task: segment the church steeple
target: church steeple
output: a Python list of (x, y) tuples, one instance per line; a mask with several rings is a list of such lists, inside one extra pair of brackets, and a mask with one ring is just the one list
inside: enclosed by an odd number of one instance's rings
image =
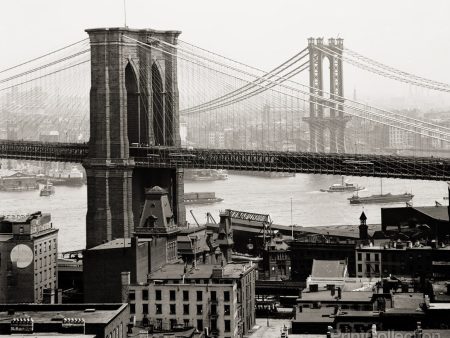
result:
[(369, 239), (368, 232), (368, 227), (366, 223), (367, 218), (364, 212), (364, 210), (361, 214), (360, 218), (359, 233), (359, 238), (362, 240), (367, 240)]

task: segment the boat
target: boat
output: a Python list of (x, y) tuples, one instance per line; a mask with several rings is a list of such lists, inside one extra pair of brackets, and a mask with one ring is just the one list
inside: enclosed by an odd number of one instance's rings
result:
[(189, 193), (184, 193), (184, 202), (186, 205), (199, 204), (211, 204), (223, 201), (223, 199), (221, 198), (216, 197), (214, 192), (191, 192)]
[(226, 170), (206, 169), (193, 169), (191, 170), (185, 170), (185, 174), (184, 179), (187, 181), (207, 181), (226, 180), (228, 179), (228, 175)]
[(371, 203), (375, 204), (380, 203), (390, 203), (409, 202), (415, 195), (406, 192), (402, 194), (393, 194), (389, 193), (385, 194), (373, 195), (365, 197), (361, 197), (357, 195), (355, 195), (349, 198), (350, 204), (367, 204)]
[(285, 172), (262, 171), (250, 171), (234, 170), (230, 173), (237, 175), (255, 176), (259, 177), (272, 178), (278, 178), (295, 177), (295, 173)]
[(342, 181), (341, 183), (333, 184), (327, 189), (320, 189), (321, 192), (352, 192), (362, 190), (366, 187), (359, 186), (352, 183), (345, 182), (344, 180), (344, 176), (342, 176)]
[(84, 184), (83, 172), (79, 170), (75, 165), (69, 170), (51, 170), (46, 178), (46, 180), (50, 181), (53, 185), (80, 186)]
[(40, 196), (49, 196), (54, 194), (55, 193), (55, 189), (52, 183), (47, 182), (45, 186), (40, 190)]
[(371, 203), (375, 204), (382, 203), (392, 203), (409, 202), (414, 196), (412, 193), (394, 194), (389, 193), (383, 194), (382, 183), (381, 179), (381, 193), (377, 195), (373, 195), (365, 197), (361, 197), (357, 194), (352, 196), (353, 197), (348, 198), (350, 204), (367, 204)]

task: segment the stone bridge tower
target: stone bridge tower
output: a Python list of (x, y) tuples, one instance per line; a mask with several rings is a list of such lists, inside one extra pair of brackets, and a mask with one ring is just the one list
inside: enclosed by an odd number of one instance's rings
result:
[[(339, 38), (336, 39), (332, 38), (328, 39), (328, 44), (324, 43), (323, 38), (308, 38), (308, 47), (310, 58), (309, 66), (310, 76), (310, 93), (314, 95), (310, 97), (310, 116), (303, 119), (309, 123), (310, 137), (310, 151), (317, 152), (325, 152), (325, 131), (329, 130), (329, 151), (332, 153), (341, 153), (345, 152), (345, 132), (346, 124), (349, 120), (349, 116), (344, 116), (343, 98), (343, 66), (342, 61), (343, 39)], [(324, 74), (329, 74), (329, 89), (324, 88)], [(324, 90), (329, 92), (329, 98), (338, 103), (332, 103), (325, 100)], [(324, 68), (324, 59), (328, 59), (329, 70)], [(323, 97), (324, 99), (315, 97)]]
[(164, 146), (180, 146), (178, 106), (177, 67), (176, 50), (171, 49), (169, 54), (160, 51), (168, 47), (156, 44), (154, 38), (176, 45), (179, 31), (137, 30), (125, 28), (102, 28), (86, 30), (90, 37), (91, 50), (90, 132), (89, 153), (84, 165), (87, 174), (88, 192), (88, 207), (86, 225), (87, 249), (115, 238), (130, 237), (139, 220), (145, 200), (145, 189), (157, 185), (167, 190), (177, 225), (185, 224), (185, 213), (183, 201), (183, 171), (179, 169), (149, 169), (135, 168), (133, 159), (129, 155), (129, 146), (138, 144)]

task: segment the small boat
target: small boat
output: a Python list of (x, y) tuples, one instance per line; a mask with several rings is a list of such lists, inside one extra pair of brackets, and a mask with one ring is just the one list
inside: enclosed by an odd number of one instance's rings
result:
[(49, 196), (54, 194), (55, 193), (55, 189), (52, 183), (47, 182), (45, 186), (40, 190), (40, 196)]
[(339, 185), (339, 183), (331, 185), (328, 189), (320, 189), (321, 192), (352, 192), (362, 190), (366, 187), (364, 187), (352, 184), (354, 183), (349, 183), (344, 181), (344, 176), (342, 176), (342, 181)]

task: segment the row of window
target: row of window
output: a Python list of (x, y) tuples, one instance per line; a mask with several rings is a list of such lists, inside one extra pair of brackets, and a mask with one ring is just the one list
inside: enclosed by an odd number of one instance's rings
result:
[(56, 238), (52, 239), (54, 240), (44, 241), (40, 243), (34, 245), (34, 254), (37, 255), (39, 251), (39, 254), (42, 254), (42, 252), (46, 252), (48, 247), (48, 251), (52, 251), (52, 247), (56, 252)]
[[(229, 320), (224, 320), (224, 332), (230, 332), (231, 328), (231, 321)], [(161, 330), (163, 327), (163, 320), (159, 318), (156, 321), (155, 325), (155, 329)], [(196, 324), (197, 330), (202, 331), (203, 331), (204, 327), (203, 321), (202, 319), (198, 319)], [(176, 319), (170, 319), (170, 325), (171, 329), (172, 329), (178, 326), (178, 323)], [(215, 320), (211, 320), (211, 330), (213, 330), (217, 331), (217, 321)], [(183, 322), (184, 327), (188, 327), (192, 325), (190, 325), (190, 320), (188, 319), (184, 319)]]
[[(224, 304), (223, 309), (224, 315), (227, 316), (231, 314), (231, 310), (230, 305)], [(190, 304), (183, 304), (183, 315), (190, 315)], [(174, 315), (176, 314), (176, 304), (169, 304), (169, 314)], [(142, 314), (149, 314), (149, 304), (144, 303), (142, 306)], [(162, 304), (157, 303), (159, 304), (155, 304), (155, 314), (162, 314)], [(203, 305), (200, 304), (196, 306), (196, 315), (203, 315)], [(218, 313), (216, 305), (211, 305), (211, 310), (209, 314), (212, 315), (217, 315)], [(130, 302), (130, 313), (135, 314), (136, 312), (136, 304)]]
[[(364, 260), (368, 261), (371, 261), (371, 253), (366, 253), (366, 259)], [(374, 255), (374, 261), (379, 261), (379, 255), (380, 254), (376, 253)], [(362, 253), (358, 253), (358, 261), (362, 261)]]
[[(38, 284), (39, 283), (43, 282), (49, 279), (56, 278), (56, 269), (53, 269), (50, 266), (48, 270), (46, 269), (43, 271), (38, 272), (40, 273), (35, 273), (35, 280)], [(52, 269), (53, 270), (53, 274), (52, 271)]]
[[(169, 297), (170, 301), (176, 301), (177, 295), (177, 290), (169, 290)], [(183, 301), (189, 301), (190, 295), (189, 290), (183, 290), (182, 297)], [(162, 290), (155, 290), (155, 301), (162, 300)], [(223, 291), (223, 297), (225, 302), (230, 302), (230, 291)], [(149, 300), (149, 290), (144, 289), (142, 292), (142, 300)], [(196, 291), (196, 301), (203, 301), (203, 291)], [(132, 301), (136, 299), (136, 294), (135, 290), (130, 290), (129, 295), (129, 300)], [(211, 301), (217, 301), (217, 291), (211, 291), (210, 294)]]

